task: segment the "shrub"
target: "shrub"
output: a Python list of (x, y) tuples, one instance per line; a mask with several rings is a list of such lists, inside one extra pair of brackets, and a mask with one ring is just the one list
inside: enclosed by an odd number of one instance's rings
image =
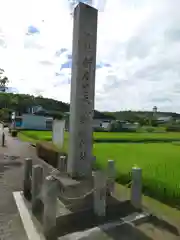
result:
[(180, 125), (171, 125), (167, 127), (166, 130), (168, 132), (180, 132)]
[(148, 127), (147, 129), (146, 127), (146, 131), (149, 132), (154, 132), (156, 130), (152, 127)]
[(132, 133), (137, 132), (137, 130), (132, 128), (123, 128), (118, 132), (127, 132)]
[(114, 121), (112, 122), (111, 123), (109, 128), (109, 132), (137, 132), (137, 129), (135, 128), (131, 128), (127, 126), (128, 127), (123, 126), (123, 124), (119, 121)]
[(103, 129), (105, 128), (99, 127), (94, 127), (93, 130), (95, 132), (107, 132), (107, 130)]
[(9, 127), (8, 122), (1, 121), (1, 123), (3, 126), (4, 127), (8, 127), (8, 125)]
[(109, 130), (111, 132), (121, 132), (122, 130), (122, 124), (121, 123), (116, 121), (112, 121), (110, 125)]
[(11, 136), (13, 137), (17, 137), (18, 131), (16, 130), (11, 130)]
[(42, 159), (49, 164), (55, 168), (59, 167), (58, 166), (58, 162), (60, 155), (64, 155), (67, 156), (67, 154), (63, 152), (60, 152), (53, 143), (47, 142), (38, 142), (36, 145), (36, 152), (38, 157)]

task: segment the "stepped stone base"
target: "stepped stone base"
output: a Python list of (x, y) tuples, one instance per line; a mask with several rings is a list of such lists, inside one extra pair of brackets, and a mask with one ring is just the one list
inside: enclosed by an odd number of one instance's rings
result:
[[(129, 201), (123, 202), (121, 202), (111, 197), (109, 199), (109, 204), (107, 204), (106, 212), (106, 216), (104, 217), (96, 217), (98, 216), (94, 214), (94, 212), (92, 208), (86, 209), (80, 210), (82, 209), (76, 209), (76, 211), (70, 211), (68, 208), (67, 211), (63, 213), (65, 214), (58, 216), (57, 219), (56, 229), (53, 229), (54, 233), (54, 235), (56, 231), (56, 236), (63, 236), (67, 234), (79, 231), (83, 231), (94, 227), (103, 224), (112, 222), (119, 219), (127, 216), (133, 213), (137, 212), (137, 210), (131, 205)], [(57, 210), (62, 212), (62, 208)]]
[(57, 236), (63, 236), (69, 233), (80, 231), (87, 229), (109, 222), (119, 219), (133, 213), (138, 211), (131, 205), (130, 201), (124, 201), (122, 202), (112, 196), (107, 195), (106, 200), (106, 216), (102, 217), (98, 217), (94, 212), (93, 193), (92, 188), (93, 190), (93, 177), (89, 179), (83, 180), (85, 179), (77, 180), (71, 178), (67, 175), (63, 173), (59, 173), (59, 175), (55, 177), (59, 182), (59, 186), (62, 190), (58, 198), (57, 220), (56, 229), (52, 229), (53, 233), (55, 231)]

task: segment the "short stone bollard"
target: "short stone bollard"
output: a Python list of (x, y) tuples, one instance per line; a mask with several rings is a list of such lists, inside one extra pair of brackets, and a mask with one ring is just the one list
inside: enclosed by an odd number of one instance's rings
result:
[(43, 181), (43, 170), (42, 166), (36, 165), (32, 167), (32, 213), (35, 215), (40, 215), (42, 218), (43, 203), (41, 199), (41, 193)]
[(62, 172), (67, 172), (67, 160), (66, 156), (60, 156), (58, 164), (58, 169)]
[(142, 205), (142, 169), (140, 168), (132, 168), (132, 178), (131, 195), (131, 203), (135, 208), (140, 209), (141, 209)]
[(53, 232), (52, 234), (52, 230), (56, 227), (56, 220), (57, 202), (57, 198), (59, 190), (58, 187), (58, 182), (51, 176), (47, 176), (45, 179), (45, 181), (43, 187), (43, 201), (44, 205), (43, 222), (43, 228), (44, 234), (47, 239), (51, 239)]
[(3, 131), (2, 136), (2, 145), (4, 148), (5, 144), (5, 133)]
[(102, 171), (96, 171), (94, 174), (94, 207), (94, 212), (97, 216), (101, 217), (106, 215), (106, 183), (107, 185), (106, 177), (105, 173)]
[(115, 181), (115, 164), (114, 160), (108, 160), (107, 173), (108, 178), (107, 181), (107, 194), (108, 196), (112, 195), (113, 191), (114, 193)]
[(28, 200), (31, 200), (31, 185), (32, 169), (32, 160), (31, 158), (27, 158), (25, 159), (24, 168), (24, 173), (23, 188), (24, 197)]

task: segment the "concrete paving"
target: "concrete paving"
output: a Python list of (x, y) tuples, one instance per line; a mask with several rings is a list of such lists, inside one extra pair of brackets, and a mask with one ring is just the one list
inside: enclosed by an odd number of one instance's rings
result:
[[(24, 240), (28, 239), (26, 234), (15, 202), (12, 193), (22, 188), (22, 176), (23, 166), (22, 168), (23, 159), (19, 158), (17, 154), (14, 154), (13, 149), (15, 147), (10, 146), (8, 147), (0, 147), (0, 240)], [(16, 155), (18, 158), (12, 158)], [(9, 145), (9, 141), (7, 141), (7, 145)]]

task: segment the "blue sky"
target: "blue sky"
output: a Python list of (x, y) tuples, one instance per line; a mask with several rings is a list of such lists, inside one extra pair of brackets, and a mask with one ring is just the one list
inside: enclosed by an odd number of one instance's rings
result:
[[(131, 109), (136, 110), (151, 109), (155, 105), (162, 111), (175, 111), (180, 112), (180, 13), (179, 15), (180, 4), (180, 0), (160, 0), (156, 1), (148, 0), (93, 0), (93, 5), (100, 8), (98, 23), (97, 57), (95, 103), (95, 108), (101, 110), (124, 110)], [(70, 91), (72, 51), (72, 27), (73, 20), (70, 14), (70, 5), (68, 0), (37, 0), (39, 1), (31, 0), (0, 0), (1, 11), (0, 18), (0, 67), (5, 69), (6, 73), (10, 80), (10, 86), (23, 93), (28, 93), (57, 99), (68, 103), (70, 99)]]

